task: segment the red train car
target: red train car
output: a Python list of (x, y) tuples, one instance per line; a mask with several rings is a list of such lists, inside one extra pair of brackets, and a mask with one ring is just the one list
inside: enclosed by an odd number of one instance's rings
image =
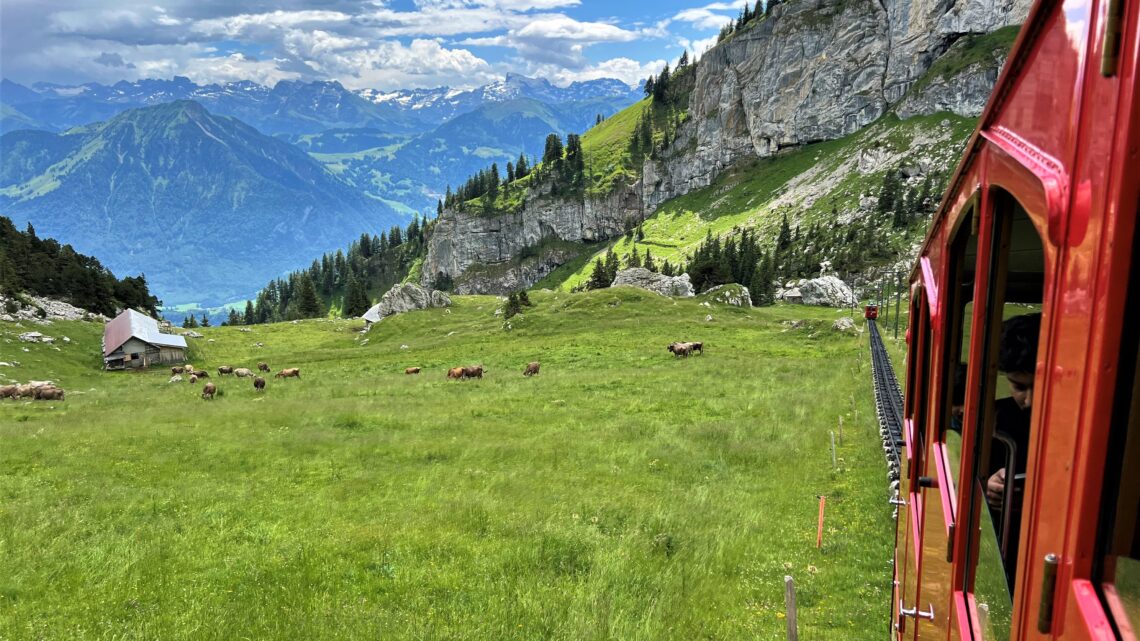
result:
[(864, 315), (865, 319), (878, 319), (878, 305), (866, 305), (864, 311)]
[(899, 488), (891, 636), (900, 640), (1136, 639), (1140, 616), (1140, 272), (1136, 221), (1140, 198), (1140, 95), (1136, 65), (1140, 51), (1140, 0), (1040, 0), (1031, 11), (932, 224), (909, 283), (911, 306), (904, 409), (905, 450)]

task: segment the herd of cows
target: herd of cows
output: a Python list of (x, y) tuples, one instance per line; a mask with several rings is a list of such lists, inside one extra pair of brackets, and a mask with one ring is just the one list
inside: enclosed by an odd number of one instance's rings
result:
[[(253, 388), (258, 392), (264, 391), (267, 382), (262, 376), (254, 374), (252, 369), (241, 367), (237, 368), (228, 365), (218, 366), (219, 376), (233, 375), (239, 378), (252, 378)], [(185, 380), (182, 375), (187, 373), (190, 384), (195, 384), (201, 379), (209, 378), (209, 373), (205, 370), (196, 369), (193, 365), (187, 365), (171, 367), (171, 377), (168, 383), (177, 383)], [(274, 374), (275, 378), (300, 378), (300, 368), (285, 368)], [(208, 400), (214, 398), (217, 392), (217, 386), (212, 382), (208, 382), (203, 386), (202, 398)], [(270, 369), (267, 363), (259, 362), (256, 369), (260, 372), (268, 373)]]
[[(64, 390), (48, 381), (33, 381), (27, 384), (20, 384), (0, 386), (0, 398), (28, 398), (36, 400), (64, 400)], [(257, 366), (258, 376), (252, 369), (225, 365), (218, 367), (219, 376), (233, 375), (239, 378), (251, 378), (254, 389), (258, 392), (264, 391), (267, 382), (259, 373), (267, 373), (271, 370), (266, 362), (259, 362)], [(209, 374), (206, 370), (196, 369), (192, 364), (171, 367), (171, 377), (168, 383), (178, 383), (186, 380), (195, 385), (199, 380), (209, 378)], [(448, 379), (459, 380), (473, 378), (482, 378), (487, 369), (483, 365), (450, 367), (446, 374)], [(676, 357), (688, 357), (694, 354), (703, 354), (703, 342), (672, 342), (666, 349)], [(285, 368), (275, 373), (274, 378), (300, 378), (300, 368)], [(208, 382), (203, 386), (202, 399), (213, 399), (219, 390), (213, 382)], [(528, 377), (539, 374), (540, 362), (528, 362), (522, 374)], [(407, 367), (404, 373), (410, 375), (421, 373), (421, 367)]]

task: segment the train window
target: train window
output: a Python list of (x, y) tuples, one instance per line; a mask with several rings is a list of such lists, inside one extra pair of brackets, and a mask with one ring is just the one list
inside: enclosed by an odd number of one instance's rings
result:
[(1140, 234), (1136, 236), (1133, 253), (1134, 261), (1120, 352), (1119, 381), (1117, 385), (1105, 468), (1104, 499), (1100, 525), (1100, 555), (1096, 575), (1114, 624), (1121, 638), (1135, 638), (1140, 621), (1140, 300), (1136, 299), (1140, 291)]
[[(977, 255), (977, 237), (973, 229), (974, 211), (971, 203), (969, 212), (959, 220), (949, 247), (949, 271), (945, 302), (947, 312), (946, 329), (944, 333), (942, 382), (942, 415), (940, 440), (945, 444), (951, 477), (956, 488), (960, 478), (962, 436), (962, 424), (965, 406), (966, 376), (967, 372), (963, 351), (968, 342), (969, 328), (973, 307), (972, 303)], [(954, 487), (945, 489), (953, 494)]]
[(991, 241), (980, 259), (988, 262), (989, 281), (986, 285), (984, 325), (976, 329), (982, 335), (970, 363), (976, 388), (966, 390), (966, 415), (973, 421), (965, 429), (974, 431), (974, 460), (968, 497), (968, 523), (973, 525), (969, 557), (977, 560), (974, 567), (967, 566), (966, 586), (972, 586), (977, 605), (978, 623), (987, 641), (1009, 639), (1023, 495), (1028, 465), (1028, 449), (1041, 314), (1038, 313), (1044, 290), (1044, 253), (1041, 239), (1026, 211), (1007, 192), (995, 191), (993, 199), (993, 227)]

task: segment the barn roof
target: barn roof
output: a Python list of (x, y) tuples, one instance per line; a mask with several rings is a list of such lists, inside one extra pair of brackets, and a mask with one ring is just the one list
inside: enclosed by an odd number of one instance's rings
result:
[(156, 320), (132, 309), (127, 309), (106, 324), (104, 333), (103, 344), (104, 357), (110, 355), (133, 337), (153, 345), (186, 349), (187, 345), (185, 339), (181, 336), (160, 333)]

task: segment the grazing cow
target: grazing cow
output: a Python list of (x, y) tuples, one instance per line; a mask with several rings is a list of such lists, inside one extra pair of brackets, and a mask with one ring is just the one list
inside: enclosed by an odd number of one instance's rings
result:
[(0, 386), (0, 398), (15, 398), (18, 389), (18, 385), (7, 385), (3, 386)]
[(275, 378), (286, 378), (293, 377), (300, 378), (300, 368), (285, 368), (275, 374)]
[(450, 379), (460, 379), (464, 377), (466, 368), (462, 367), (456, 367), (448, 369), (447, 376)]
[(226, 365), (228, 366), (222, 366), (218, 367), (219, 375), (223, 375), (232, 374), (234, 371), (234, 367)]
[(265, 379), (259, 376), (253, 378), (253, 384), (255, 391), (260, 392), (264, 390), (266, 383)]
[(688, 343), (674, 342), (667, 347), (667, 350), (674, 354), (675, 357), (687, 357), (691, 355), (692, 351), (692, 345)]
[(485, 370), (483, 366), (479, 365), (480, 366), (469, 366), (463, 368), (464, 372), (463, 373), (464, 378), (479, 378), (481, 379)]
[(195, 384), (198, 380), (197, 376), (193, 374), (192, 373), (188, 381), (192, 384)]
[(208, 372), (204, 370), (198, 370), (193, 372), (193, 373), (196, 377), (200, 379), (204, 378), (208, 378), (209, 376)]
[(237, 368), (232, 371), (238, 377), (249, 377), (253, 374), (251, 370), (247, 368)]
[(35, 388), (33, 398), (37, 400), (64, 400), (64, 390), (53, 385), (48, 385)]
[(182, 366), (173, 366), (175, 367), (171, 367), (171, 370), (172, 376), (180, 374), (184, 372), (184, 367)]
[(14, 398), (33, 398), (37, 386), (30, 384), (19, 384), (17, 388)]
[(171, 383), (178, 383), (183, 381), (183, 377), (179, 374), (175, 374), (170, 378), (168, 382)]
[(257, 365), (257, 369), (260, 371), (265, 372), (269, 372), (270, 368), (267, 363), (263, 362), (259, 362)]
[(539, 362), (529, 362), (524, 371), (524, 376), (528, 376), (527, 377), (539, 374), (540, 364)]
[(407, 375), (418, 374), (422, 371), (420, 367), (407, 367), (404, 373)]
[(206, 384), (203, 389), (202, 394), (202, 399), (213, 399), (217, 390), (216, 385), (212, 382)]
[(691, 351), (695, 353), (699, 353), (703, 355), (703, 342), (690, 342), (689, 344), (691, 347)]

